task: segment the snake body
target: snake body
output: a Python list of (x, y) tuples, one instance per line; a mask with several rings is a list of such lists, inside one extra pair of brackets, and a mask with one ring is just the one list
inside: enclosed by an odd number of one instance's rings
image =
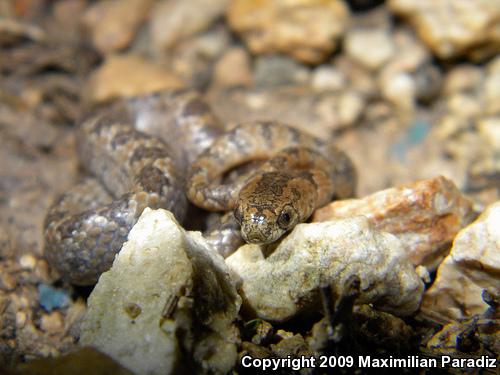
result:
[(89, 116), (78, 125), (77, 136), (78, 153), (82, 164), (97, 178), (86, 180), (61, 196), (48, 211), (45, 221), (46, 256), (50, 263), (65, 278), (76, 284), (93, 284), (101, 273), (109, 269), (116, 254), (126, 240), (128, 234), (145, 207), (164, 208), (172, 211), (179, 221), (183, 221), (187, 205), (185, 193), (185, 176), (187, 165), (222, 132), (222, 128), (214, 118), (206, 105), (196, 93), (187, 91), (155, 94), (120, 102), (108, 109)]
[[(262, 244), (273, 243), (298, 223), (306, 220), (316, 208), (326, 204), (334, 197), (342, 199), (353, 196), (356, 183), (356, 174), (354, 166), (346, 154), (332, 144), (302, 133), (291, 127), (275, 122), (243, 123), (219, 137), (204, 151), (192, 165), (188, 177), (188, 197), (195, 204), (208, 210), (221, 211), (234, 210), (234, 215), (241, 227), (241, 234), (246, 242)], [(248, 177), (229, 184), (221, 184), (221, 179), (228, 170), (254, 160), (268, 160)]]
[[(121, 101), (110, 108), (89, 116), (79, 125), (77, 135), (78, 152), (82, 163), (95, 177), (86, 180), (61, 196), (49, 210), (45, 222), (46, 255), (50, 263), (67, 279), (76, 284), (92, 284), (109, 267), (145, 207), (169, 209), (182, 223), (187, 207), (186, 195), (193, 204), (211, 211), (235, 211), (222, 227), (208, 238), (224, 254), (238, 243), (240, 225), (242, 238), (247, 242), (260, 243), (274, 242), (299, 222), (305, 221), (316, 207), (322, 206), (334, 197), (343, 198), (353, 196), (356, 179), (355, 169), (349, 158), (332, 144), (304, 134), (293, 128), (274, 122), (245, 123), (225, 132), (198, 94), (188, 91), (150, 95)], [(262, 161), (260, 167), (246, 172), (232, 182), (223, 183), (225, 177), (232, 169), (256, 160)]]

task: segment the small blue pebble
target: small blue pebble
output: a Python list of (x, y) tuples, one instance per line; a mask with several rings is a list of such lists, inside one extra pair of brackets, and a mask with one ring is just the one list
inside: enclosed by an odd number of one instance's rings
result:
[(70, 304), (70, 297), (66, 291), (62, 289), (58, 289), (46, 284), (39, 284), (38, 287), (39, 303), (42, 307), (42, 308), (48, 312), (50, 312), (55, 309), (58, 309), (66, 307)]

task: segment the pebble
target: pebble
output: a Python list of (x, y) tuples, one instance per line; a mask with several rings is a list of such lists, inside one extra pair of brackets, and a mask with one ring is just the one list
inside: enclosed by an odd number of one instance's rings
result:
[(416, 84), (412, 77), (409, 73), (389, 70), (385, 70), (381, 75), (379, 84), (383, 96), (397, 107), (405, 111), (413, 111), (416, 104)]
[(270, 56), (261, 56), (256, 59), (254, 74), (255, 85), (264, 88), (269, 88), (274, 86), (293, 85), (299, 85), (304, 84), (309, 81), (310, 74), (309, 69), (305, 66), (286, 56), (280, 55), (272, 55)]
[(175, 367), (183, 356), (189, 356), (203, 372), (226, 374), (235, 364), (237, 357), (236, 345), (237, 335), (233, 322), (237, 315), (241, 303), (224, 261), (204, 240), (199, 232), (185, 232), (170, 212), (163, 210), (151, 210), (147, 208), (129, 234), (128, 240), (116, 257), (110, 271), (103, 273), (88, 300), (88, 310), (81, 327), (81, 345), (90, 345), (109, 355), (125, 367), (139, 374), (169, 374), (177, 371)]
[(46, 311), (50, 312), (55, 309), (61, 309), (66, 307), (70, 304), (71, 300), (67, 290), (52, 287), (51, 285), (41, 283), (38, 286), (38, 297), (40, 306)]
[(441, 176), (431, 179), (418, 181), (412, 184), (403, 185), (378, 192), (360, 199), (335, 201), (326, 206), (315, 211), (313, 221), (327, 221), (364, 215), (376, 229), (391, 233), (400, 239), (411, 261), (415, 266), (423, 265), (432, 270), (436, 268), (444, 256), (443, 252), (454, 238), (456, 234), (473, 220), (474, 214), (471, 201), (464, 197), (452, 181)]
[(470, 58), (482, 60), (499, 52), (500, 48), (500, 35), (498, 31), (498, 24), (500, 17), (500, 8), (497, 1), (485, 0), (464, 0), (460, 1), (450, 0), (435, 1), (431, 0), (389, 0), (388, 5), (390, 10), (395, 13), (408, 19), (409, 23), (415, 27), (420, 37), (433, 51), (439, 58), (446, 59), (466, 55)]
[(229, 1), (230, 0), (161, 0), (156, 3), (152, 11), (152, 18), (150, 24), (150, 32), (154, 49), (159, 55), (169, 50), (181, 41), (193, 35), (209, 28), (218, 18), (222, 17)]
[(238, 47), (233, 47), (223, 54), (217, 62), (214, 68), (212, 85), (219, 88), (228, 87), (251, 86), (253, 78), (250, 57), (244, 48)]
[(357, 303), (372, 303), (379, 309), (403, 316), (411, 314), (418, 308), (423, 290), (423, 284), (415, 272), (404, 251), (402, 243), (390, 233), (376, 231), (365, 217), (360, 217), (321, 223), (299, 224), (277, 247), (271, 255), (265, 257), (261, 246), (248, 244), (241, 247), (226, 260), (243, 298), (243, 307), (260, 318), (276, 322), (283, 322), (302, 312), (314, 310), (320, 304), (318, 288), (329, 285), (337, 296), (341, 294), (353, 277), (360, 277), (360, 296)]
[(84, 14), (82, 20), (84, 25), (90, 31), (93, 46), (103, 53), (107, 53), (123, 49), (130, 45), (140, 25), (144, 22), (150, 11), (153, 1), (151, 0), (106, 0), (94, 4), (87, 9)]
[[(454, 320), (467, 318), (477, 314), (483, 314), (489, 306), (482, 300), (482, 292), (484, 288), (499, 299), (500, 287), (500, 230), (500, 201), (490, 205), (477, 220), (465, 228), (456, 236), (450, 253), (438, 268), (436, 280), (430, 289), (426, 291), (422, 303), (421, 311), (431, 316), (436, 314), (445, 318)], [(496, 319), (500, 318), (500, 311), (496, 311)]]
[(354, 29), (346, 33), (344, 43), (345, 53), (352, 59), (370, 70), (375, 71), (381, 67), (385, 63), (392, 58), (395, 52), (395, 45), (388, 30), (382, 29)]
[(22, 268), (31, 270), (35, 268), (37, 261), (36, 257), (30, 254), (26, 254), (22, 256), (21, 256), (19, 260), (19, 263)]
[(59, 311), (54, 311), (49, 314), (43, 314), (41, 318), (40, 324), (40, 328), (47, 333), (50, 334), (60, 333), (64, 328), (64, 324), (62, 316)]
[(91, 103), (102, 103), (118, 97), (127, 96), (134, 96), (164, 89), (176, 89), (184, 87), (182, 81), (163, 67), (141, 57), (135, 55), (127, 54), (125, 55), (110, 55), (101, 66), (92, 73), (86, 84), (85, 91), (85, 99)]
[(339, 91), (345, 87), (347, 78), (345, 76), (340, 70), (332, 66), (328, 65), (321, 65), (312, 71), (311, 84), (314, 90), (321, 91)]
[(451, 95), (458, 92), (475, 91), (477, 87), (479, 87), (484, 78), (484, 71), (479, 66), (468, 64), (464, 64), (453, 67), (446, 75), (443, 84), (443, 94), (446, 96)]
[(216, 90), (209, 95), (208, 99), (215, 114), (222, 122), (231, 126), (241, 122), (258, 121), (278, 121), (292, 125), (307, 133), (326, 139), (330, 138), (333, 132), (351, 125), (361, 116), (365, 108), (365, 94), (352, 90), (343, 92), (317, 91), (308, 86), (303, 87), (281, 86), (272, 88), (243, 88), (227, 90)]
[(212, 79), (214, 67), (219, 59), (231, 46), (231, 36), (226, 28), (220, 26), (216, 26), (204, 32), (193, 36), (178, 43), (166, 56), (162, 56), (161, 61), (162, 66), (168, 66), (171, 71), (185, 82), (187, 87), (197, 88), (204, 91), (210, 83)]
[(349, 10), (343, 1), (337, 0), (324, 1), (320, 0), (264, 0), (260, 1), (246, 0), (233, 0), (228, 8), (227, 17), (230, 27), (241, 36), (252, 53), (258, 54), (281, 53), (286, 54), (304, 63), (313, 64), (321, 63), (328, 55), (334, 51), (349, 19)]

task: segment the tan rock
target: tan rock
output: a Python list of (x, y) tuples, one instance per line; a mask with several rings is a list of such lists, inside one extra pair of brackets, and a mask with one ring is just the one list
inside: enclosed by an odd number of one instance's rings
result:
[(243, 298), (243, 307), (262, 319), (280, 322), (291, 318), (300, 312), (318, 309), (321, 304), (318, 291), (320, 287), (329, 285), (337, 296), (342, 294), (352, 278), (357, 277), (360, 281), (360, 296), (357, 303), (372, 303), (379, 309), (391, 312), (397, 315), (409, 315), (418, 308), (423, 290), (423, 285), (406, 256), (401, 242), (391, 234), (375, 230), (363, 216), (323, 223), (300, 224), (285, 238), (269, 256), (265, 257), (262, 248), (257, 245), (244, 245), (226, 259)]
[(64, 324), (61, 313), (58, 311), (54, 311), (49, 314), (43, 314), (41, 320), (40, 324), (40, 328), (44, 331), (49, 334), (56, 334), (61, 332), (64, 328)]
[(119, 50), (128, 46), (133, 39), (138, 28), (146, 18), (150, 10), (153, 0), (108, 0), (97, 2), (88, 9), (83, 16), (83, 23), (90, 31), (93, 45), (100, 51), (105, 53)]
[(249, 86), (252, 82), (252, 75), (250, 58), (245, 49), (238, 47), (234, 47), (226, 52), (219, 60), (214, 67), (213, 80), (212, 85), (219, 87), (226, 87)]
[(362, 215), (368, 218), (369, 222), (377, 229), (391, 233), (400, 239), (414, 265), (424, 265), (430, 269), (436, 268), (451, 242), (459, 230), (471, 222), (473, 218), (472, 203), (462, 195), (453, 182), (444, 177), (440, 176), (432, 179), (419, 181), (410, 185), (405, 185), (381, 191), (360, 199), (337, 201), (317, 210), (313, 216), (313, 221), (325, 221)]
[[(484, 288), (498, 297), (500, 289), (500, 230), (500, 202), (496, 202), (488, 207), (476, 221), (461, 231), (455, 238), (451, 252), (439, 267), (436, 280), (430, 289), (426, 292), (422, 304), (422, 311), (430, 315), (437, 314), (449, 319), (462, 319), (477, 314), (484, 313), (488, 306), (482, 299), (482, 292)], [(496, 311), (496, 319), (500, 318), (500, 312)]]
[(499, 1), (483, 0), (443, 0), (439, 1), (429, 0), (391, 0), (387, 3), (392, 11), (407, 18), (410, 23), (415, 27), (419, 35), (439, 58), (451, 58), (468, 53), (471, 58), (484, 58), (499, 52), (500, 48), (500, 5)]
[(152, 12), (152, 17), (150, 25), (150, 32), (154, 48), (159, 53), (165, 52), (174, 46), (180, 41), (188, 37), (206, 29), (218, 18), (222, 17), (229, 0), (162, 0), (157, 3)]
[(348, 10), (343, 1), (333, 0), (232, 0), (227, 14), (230, 27), (241, 35), (252, 52), (259, 54), (277, 52), (287, 54), (300, 61), (313, 64), (322, 62), (337, 47), (337, 41), (344, 30), (349, 16)]
[(88, 102), (95, 103), (104, 102), (118, 97), (129, 96), (133, 96), (166, 89), (176, 89), (184, 86), (181, 80), (162, 67), (141, 57), (134, 55), (113, 55), (108, 57), (104, 63), (92, 73), (85, 87), (85, 97)]
[(238, 312), (241, 300), (237, 293), (223, 259), (214, 249), (207, 245), (200, 233), (185, 232), (170, 212), (163, 210), (151, 210), (147, 208), (129, 234), (129, 239), (115, 259), (112, 268), (101, 276), (88, 301), (88, 311), (82, 324), (80, 344), (92, 346), (109, 355), (127, 368), (138, 374), (168, 374), (177, 372), (188, 356), (193, 359), (200, 373), (225, 374), (233, 367), (237, 358), (236, 344), (237, 332), (233, 324)]
[(345, 51), (348, 56), (370, 70), (376, 70), (391, 58), (395, 52), (395, 45), (390, 35), (389, 30), (379, 29), (353, 29), (347, 33), (345, 40)]

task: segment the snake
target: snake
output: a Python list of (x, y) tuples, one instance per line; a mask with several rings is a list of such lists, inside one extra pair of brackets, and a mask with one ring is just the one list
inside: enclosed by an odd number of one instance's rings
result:
[[(342, 199), (354, 196), (356, 181), (355, 167), (347, 155), (330, 142), (321, 140), (287, 125), (272, 121), (242, 123), (228, 130), (217, 119), (199, 93), (190, 89), (149, 94), (120, 100), (115, 103), (92, 111), (81, 120), (76, 129), (77, 151), (80, 162), (90, 175), (57, 198), (48, 210), (44, 223), (45, 250), (46, 258), (65, 280), (78, 285), (93, 285), (102, 273), (109, 269), (132, 228), (146, 207), (168, 209), (182, 224), (191, 203), (207, 211), (226, 212), (219, 224), (205, 233), (209, 243), (226, 257), (244, 242), (263, 244), (274, 243), (297, 224), (307, 220), (314, 210), (335, 198)], [(238, 168), (242, 171), (229, 179), (228, 174)], [(257, 167), (243, 168), (254, 163)]]

